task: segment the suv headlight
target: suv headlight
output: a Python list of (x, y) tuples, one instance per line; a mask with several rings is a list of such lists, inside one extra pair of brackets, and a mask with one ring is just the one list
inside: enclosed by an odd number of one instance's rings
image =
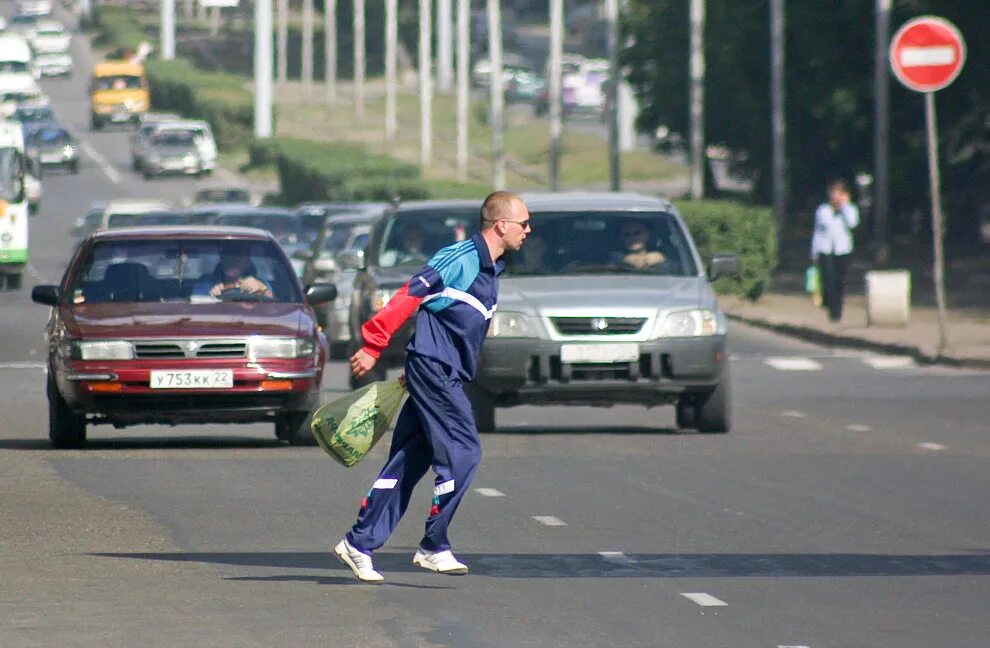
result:
[(250, 361), (255, 361), (261, 359), (280, 359), (303, 358), (317, 355), (318, 349), (314, 338), (277, 338), (255, 337), (248, 340), (247, 349), (247, 354)]
[(694, 309), (668, 313), (659, 322), (656, 328), (654, 337), (665, 338), (682, 337), (712, 336), (719, 332), (719, 325), (717, 316), (713, 311), (706, 309)]
[(538, 327), (534, 318), (523, 313), (507, 312), (496, 312), (492, 318), (488, 332), (488, 337), (513, 338), (539, 338)]
[(130, 360), (134, 358), (134, 348), (132, 343), (127, 341), (87, 341), (67, 340), (60, 344), (59, 351), (62, 356), (69, 359), (78, 360)]

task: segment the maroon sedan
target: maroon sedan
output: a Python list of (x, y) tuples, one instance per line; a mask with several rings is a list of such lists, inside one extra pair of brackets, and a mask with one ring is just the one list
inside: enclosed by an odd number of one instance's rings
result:
[(312, 285), (304, 291), (283, 251), (269, 233), (254, 229), (226, 227), (173, 228), (148, 227), (111, 230), (91, 236), (78, 247), (59, 286), (36, 286), (32, 292), (33, 301), (53, 307), (46, 331), (49, 344), (48, 398), (51, 442), (56, 448), (81, 447), (85, 442), (87, 425), (111, 424), (117, 427), (139, 424), (274, 422), (277, 438), (296, 443), (310, 439), (307, 421), (318, 400), (328, 342), (318, 327), (312, 306), (334, 300), (337, 289), (331, 284)]

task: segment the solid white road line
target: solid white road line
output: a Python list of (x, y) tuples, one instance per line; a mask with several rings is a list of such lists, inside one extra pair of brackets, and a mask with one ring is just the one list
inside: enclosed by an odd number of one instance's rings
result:
[(567, 524), (558, 518), (553, 516), (532, 516), (533, 519), (542, 524), (548, 526), (567, 526)]
[(119, 184), (121, 180), (120, 176), (116, 169), (91, 145), (89, 141), (83, 140), (80, 144), (80, 148), (98, 165), (110, 181), (114, 184)]
[(809, 646), (805, 645), (778, 645), (777, 648), (810, 648)]
[(908, 356), (873, 356), (862, 358), (864, 362), (875, 369), (882, 370), (909, 368), (916, 366), (914, 359)]
[(638, 563), (635, 559), (630, 557), (619, 551), (601, 551), (597, 553), (604, 560), (611, 563), (631, 565)]
[(765, 359), (764, 363), (771, 367), (780, 371), (820, 371), (822, 368), (822, 364), (809, 358), (801, 357), (773, 357)]
[(0, 363), (0, 370), (43, 370), (47, 368), (46, 363), (38, 362), (28, 362), (10, 362)]
[(783, 412), (782, 411), (781, 416), (791, 418), (806, 418), (808, 414), (795, 410), (787, 410)]
[(921, 449), (936, 451), (944, 450), (948, 447), (939, 443), (927, 442), (919, 443), (918, 442), (917, 447)]
[(707, 593), (681, 593), (682, 596), (694, 602), (700, 606), (707, 607), (727, 606), (727, 603)]
[(475, 491), (480, 495), (488, 497), (505, 497), (504, 493), (496, 489), (492, 488), (476, 488)]
[(850, 424), (845, 427), (846, 431), (857, 432), (869, 432), (873, 429), (871, 426), (863, 424)]

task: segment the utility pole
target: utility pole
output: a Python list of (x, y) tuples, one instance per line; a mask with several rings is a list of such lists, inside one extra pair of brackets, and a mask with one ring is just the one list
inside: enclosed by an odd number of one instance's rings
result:
[(879, 265), (885, 264), (889, 257), (889, 249), (887, 237), (887, 227), (889, 204), (888, 158), (889, 142), (889, 82), (888, 53), (891, 0), (876, 0), (875, 13), (874, 103), (874, 171), (873, 218), (875, 250), (875, 262)]
[(314, 51), (313, 43), (314, 33), (314, 0), (303, 0), (302, 9), (302, 18), (303, 22), (302, 29), (301, 58), (301, 74), (305, 96), (311, 97), (313, 89)]
[(490, 96), (490, 123), (492, 131), (492, 185), (495, 190), (504, 190), (506, 185), (505, 170), (504, 135), (504, 86), (502, 56), (502, 46), (500, 0), (487, 0), (489, 51), (489, 56), (491, 63)]
[(353, 78), (355, 119), (359, 124), (364, 118), (364, 93), (365, 67), (365, 0), (354, 0), (353, 7), (353, 30), (354, 34), (353, 43), (354, 50), (353, 54), (354, 68)]
[(420, 110), (421, 121), (420, 126), (420, 163), (423, 171), (430, 165), (432, 156), (432, 96), (431, 51), (431, 0), (419, 0), (419, 80)]
[(458, 177), (461, 182), (466, 182), (468, 178), (468, 126), (469, 104), (469, 38), (470, 0), (457, 0), (457, 97), (456, 101), (457, 125), (457, 159)]
[(288, 34), (289, 12), (289, 0), (277, 0), (278, 23), (277, 46), (277, 76), (279, 84), (285, 84), (288, 79)]
[(175, 0), (162, 0), (160, 7), (161, 50), (162, 60), (173, 60), (175, 57)]
[(254, 134), (256, 138), (267, 138), (272, 136), (272, 0), (255, 0), (255, 15), (254, 78), (255, 99), (254, 112)]
[(195, 10), (195, 0), (184, 0), (184, 18), (190, 19), (194, 16)]
[(337, 96), (337, 41), (336, 0), (324, 0), (324, 46), (326, 97), (328, 103), (335, 104)]
[(608, 47), (610, 67), (607, 89), (607, 116), (610, 181), (610, 191), (621, 191), (621, 175), (619, 149), (618, 116), (618, 90), (621, 74), (619, 63), (619, 17), (618, 0), (605, 0), (606, 18), (608, 26)]
[(786, 133), (784, 80), (785, 70), (785, 29), (784, 0), (770, 0), (771, 63), (771, 105), (772, 157), (772, 188), (774, 213), (777, 227), (778, 245), (782, 239), (787, 220)]
[(207, 17), (207, 8), (204, 0), (199, 0), (197, 8), (197, 20), (201, 21), (205, 21)]
[(563, 43), (563, 0), (550, 0), (550, 39), (549, 62), (549, 129), (550, 133), (549, 156), (549, 182), (551, 191), (558, 191), (560, 187), (559, 177), (560, 173), (561, 140), (562, 128), (562, 65)]
[(211, 12), (211, 20), (210, 35), (215, 36), (219, 35), (221, 23), (221, 6), (213, 6)]
[(705, 71), (704, 48), (705, 0), (690, 0), (690, 103), (689, 107), (691, 162), (690, 173), (690, 194), (693, 199), (701, 199), (704, 195), (704, 182), (706, 158), (704, 143), (704, 79)]
[(437, 85), (439, 92), (450, 93), (452, 88), (453, 66), (452, 29), (452, 0), (437, 0), (438, 4), (437, 27)]
[(398, 29), (397, 0), (385, 0), (386, 15), (385, 44), (385, 135), (387, 142), (395, 139), (397, 131), (396, 98), (397, 70), (397, 33)]

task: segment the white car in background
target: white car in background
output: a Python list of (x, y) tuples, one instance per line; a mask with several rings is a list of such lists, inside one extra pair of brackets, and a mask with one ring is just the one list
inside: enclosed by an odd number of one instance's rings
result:
[(67, 53), (71, 45), (71, 34), (58, 21), (46, 20), (39, 22), (37, 26), (28, 36), (29, 44), (36, 55), (50, 53)]
[(49, 99), (42, 91), (33, 77), (21, 75), (6, 75), (0, 74), (0, 117), (9, 118), (21, 104), (49, 105)]
[(36, 71), (43, 77), (66, 76), (71, 76), (73, 72), (73, 60), (70, 54), (66, 52), (50, 52), (46, 53), (40, 53), (36, 56), (34, 64)]
[(18, 14), (34, 16), (49, 16), (52, 12), (52, 4), (51, 0), (18, 0), (16, 4)]

